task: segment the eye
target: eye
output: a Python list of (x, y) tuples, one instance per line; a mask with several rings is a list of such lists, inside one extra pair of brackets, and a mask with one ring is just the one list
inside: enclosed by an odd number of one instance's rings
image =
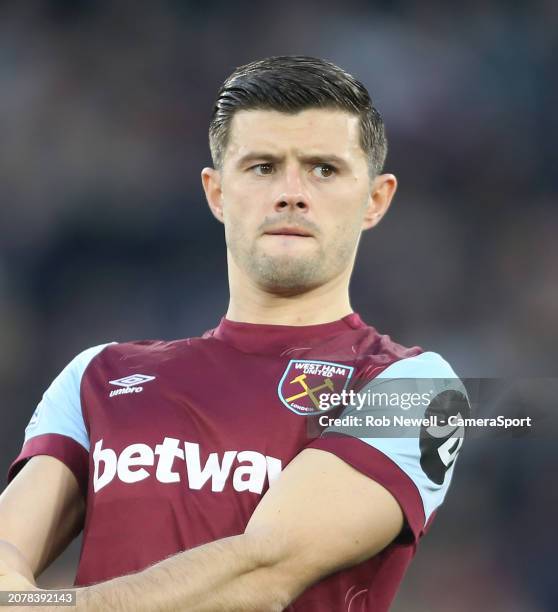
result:
[(273, 165), (270, 163), (261, 163), (254, 166), (250, 169), (254, 171), (256, 175), (260, 176), (264, 176), (269, 175), (273, 173)]
[(312, 170), (314, 175), (319, 178), (329, 178), (335, 174), (336, 170), (334, 167), (329, 164), (324, 163), (322, 164), (317, 164)]

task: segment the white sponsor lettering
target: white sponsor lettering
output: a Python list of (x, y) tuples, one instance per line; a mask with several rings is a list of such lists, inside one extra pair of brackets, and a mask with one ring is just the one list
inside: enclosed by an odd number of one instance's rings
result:
[(262, 491), (267, 471), (267, 465), (265, 456), (258, 452), (254, 451), (243, 451), (238, 453), (237, 460), (242, 464), (247, 464), (238, 467), (235, 471), (233, 477), (233, 487), (238, 491), (243, 491), (247, 490), (251, 492), (257, 493)]
[[(116, 473), (117, 465), (117, 460), (116, 453), (111, 448), (102, 449), (102, 439), (95, 444), (93, 456), (94, 462), (94, 488), (95, 492), (101, 489), (113, 480)], [(104, 465), (102, 473), (100, 473), (102, 464)]]
[(156, 470), (156, 479), (163, 483), (180, 482), (180, 474), (172, 469), (175, 457), (184, 460), (185, 456), (183, 450), (179, 448), (180, 441), (177, 439), (165, 437), (162, 444), (155, 445), (155, 454), (159, 455), (159, 459)]
[(143, 387), (139, 386), (141, 387), (125, 387), (110, 391), (109, 396), (110, 397), (112, 397), (120, 395), (124, 395), (132, 393), (140, 393), (143, 391)]
[[(126, 483), (134, 483), (145, 479), (149, 477), (149, 473), (145, 468), (140, 466), (152, 466), (154, 462), (154, 455), (153, 451), (148, 445), (139, 443), (130, 445), (123, 450), (117, 462), (117, 470), (118, 478)], [(137, 468), (132, 470), (134, 466)]]
[[(103, 448), (103, 439), (98, 440), (95, 444), (93, 453), (94, 469), (93, 489), (98, 492), (117, 477), (120, 481), (130, 484), (138, 482), (153, 476), (161, 483), (175, 483), (184, 480), (190, 489), (201, 490), (209, 481), (212, 491), (221, 492), (230, 479), (232, 471), (232, 487), (239, 492), (248, 491), (262, 494), (266, 481), (270, 484), (278, 477), (282, 469), (282, 460), (254, 451), (226, 451), (221, 455), (215, 452), (209, 454), (206, 463), (202, 466), (199, 444), (188, 442), (181, 443), (177, 438), (165, 437), (162, 443), (156, 445), (154, 450), (147, 444), (137, 443), (125, 447), (119, 455), (111, 448)], [(176, 460), (182, 461), (183, 465), (175, 466)], [(156, 465), (154, 474), (148, 468)]]
[(268, 480), (270, 485), (278, 478), (282, 470), (282, 464), (281, 460), (270, 456), (266, 456), (267, 470)]
[(205, 466), (201, 469), (201, 462), (198, 444), (185, 442), (187, 474), (190, 488), (198, 490), (202, 488), (207, 481), (211, 478), (211, 490), (217, 492), (222, 491), (229, 474), (236, 455), (236, 451), (225, 451), (222, 463), (219, 465), (219, 455), (216, 453), (210, 453)]

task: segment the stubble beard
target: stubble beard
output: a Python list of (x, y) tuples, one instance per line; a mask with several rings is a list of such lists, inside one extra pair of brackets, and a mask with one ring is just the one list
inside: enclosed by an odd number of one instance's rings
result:
[(231, 241), (229, 248), (237, 266), (249, 276), (257, 286), (268, 292), (285, 296), (301, 294), (321, 286), (344, 269), (352, 257), (352, 246), (339, 243), (332, 245), (326, 249), (319, 245), (312, 253), (298, 254), (280, 254), (272, 255), (264, 251), (256, 242), (252, 242), (246, 249), (247, 241), (239, 239)]

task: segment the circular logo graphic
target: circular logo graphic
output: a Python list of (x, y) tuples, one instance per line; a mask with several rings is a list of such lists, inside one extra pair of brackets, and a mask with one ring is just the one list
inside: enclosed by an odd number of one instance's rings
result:
[(454, 463), (463, 442), (465, 430), (462, 426), (447, 424), (450, 416), (469, 418), (469, 406), (467, 398), (462, 392), (455, 390), (446, 390), (434, 397), (425, 412), (425, 418), (436, 423), (427, 427), (423, 425), (421, 429), (419, 442), (421, 455), (420, 462), (421, 467), (430, 480), (439, 485), (443, 484), (446, 473)]

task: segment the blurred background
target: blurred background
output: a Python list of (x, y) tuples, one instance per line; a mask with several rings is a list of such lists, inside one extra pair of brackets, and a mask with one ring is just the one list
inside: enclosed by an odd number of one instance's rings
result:
[[(2, 474), (19, 451), (25, 426), (44, 389), (65, 364), (83, 348), (112, 340), (193, 337), (216, 325), (225, 311), (228, 297), (223, 232), (206, 207), (199, 179), (200, 168), (210, 163), (206, 129), (217, 88), (236, 66), (268, 55), (305, 54), (329, 58), (363, 81), (386, 122), (390, 149), (385, 170), (399, 176), (399, 191), (385, 222), (364, 237), (352, 287), (353, 306), (366, 321), (406, 345), (417, 344), (443, 354), (461, 376), (556, 377), (558, 225), (556, 153), (558, 138), (558, 3), (548, 0), (519, 3), (474, 0), (442, 4), (421, 0), (370, 3), (361, 0), (264, 3), (234, 2), (51, 0), (0, 4), (0, 470)], [(498, 611), (544, 612), (558, 609), (558, 589), (555, 575), (556, 455), (554, 441), (529, 438), (476, 439), (465, 445), (448, 498), (409, 571), (393, 608), (396, 612)], [(63, 586), (73, 582), (79, 551), (79, 539), (40, 579), (42, 586)]]

